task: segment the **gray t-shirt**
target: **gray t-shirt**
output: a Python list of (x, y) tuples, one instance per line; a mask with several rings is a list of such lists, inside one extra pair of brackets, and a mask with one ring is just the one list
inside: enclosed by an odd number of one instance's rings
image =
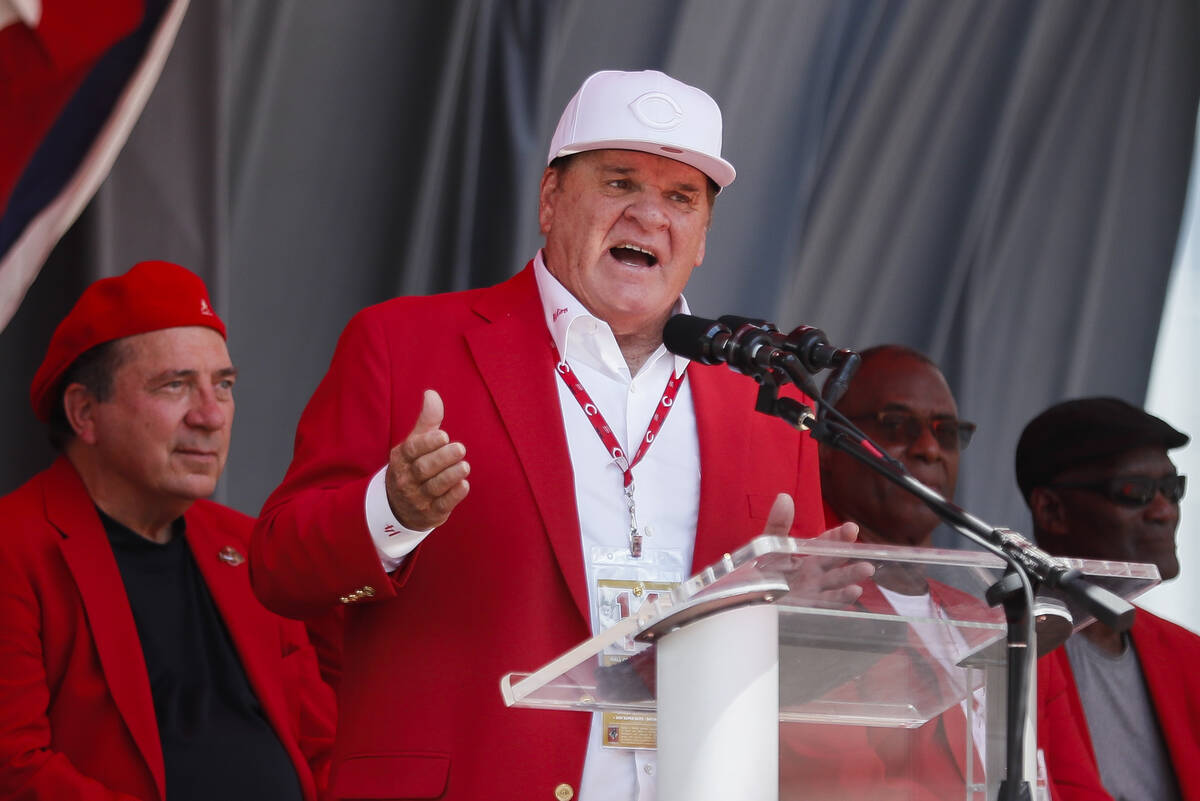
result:
[(1182, 798), (1178, 783), (1136, 653), (1125, 634), (1123, 654), (1114, 657), (1098, 648), (1083, 636), (1071, 636), (1065, 645), (1083, 705), (1103, 785), (1116, 801), (1176, 801)]

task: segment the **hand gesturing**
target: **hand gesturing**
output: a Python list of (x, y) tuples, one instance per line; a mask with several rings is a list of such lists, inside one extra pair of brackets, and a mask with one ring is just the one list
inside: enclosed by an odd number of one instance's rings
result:
[(423, 531), (442, 525), (453, 510), (468, 494), (469, 485), (466, 479), (470, 469), (465, 459), (465, 446), (457, 442), (451, 442), (449, 436), (440, 428), (444, 414), (444, 406), (439, 394), (433, 390), (425, 390), (421, 412), (413, 429), (405, 439), (391, 450), (385, 480), (387, 496), (393, 513), (404, 526), (415, 531)]

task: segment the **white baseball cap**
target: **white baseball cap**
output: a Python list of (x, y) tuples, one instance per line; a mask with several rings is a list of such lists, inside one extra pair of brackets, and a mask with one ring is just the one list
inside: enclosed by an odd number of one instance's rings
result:
[(670, 158), (697, 168), (722, 188), (733, 182), (736, 173), (732, 165), (721, 157), (722, 117), (717, 103), (704, 91), (681, 82), (659, 71), (649, 70), (637, 72), (601, 71), (589, 76), (566, 106), (551, 141), (547, 163), (559, 157), (596, 149), (621, 149), (641, 151)]

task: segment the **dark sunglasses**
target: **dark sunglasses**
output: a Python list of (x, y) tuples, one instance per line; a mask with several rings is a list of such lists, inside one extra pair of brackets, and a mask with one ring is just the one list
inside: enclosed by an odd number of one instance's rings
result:
[(1091, 482), (1057, 482), (1049, 485), (1056, 488), (1081, 489), (1099, 493), (1115, 504), (1132, 507), (1142, 507), (1148, 505), (1153, 499), (1156, 493), (1161, 492), (1166, 500), (1177, 505), (1185, 493), (1186, 483), (1186, 475), (1168, 475), (1158, 479), (1148, 476), (1134, 475), (1132, 476), (1118, 476), (1106, 480)]
[(900, 411), (883, 411), (873, 414), (859, 415), (849, 419), (855, 420), (869, 420), (874, 422), (881, 434), (881, 438), (891, 444), (899, 444), (910, 446), (917, 441), (927, 427), (931, 430), (936, 441), (943, 450), (961, 450), (967, 447), (976, 429), (976, 425), (970, 422), (948, 418), (927, 418)]

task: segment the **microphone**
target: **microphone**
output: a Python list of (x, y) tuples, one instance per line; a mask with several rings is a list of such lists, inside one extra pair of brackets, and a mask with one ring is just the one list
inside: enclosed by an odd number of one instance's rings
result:
[(728, 348), (732, 332), (727, 326), (717, 321), (684, 314), (675, 314), (665, 324), (663, 332), (664, 345), (671, 352), (702, 364), (711, 365), (725, 363), (728, 359)]
[(770, 332), (752, 325), (742, 325), (734, 332), (723, 322), (677, 313), (667, 321), (663, 331), (663, 341), (669, 351), (705, 365), (726, 364), (737, 371), (753, 376), (772, 370), (784, 369), (785, 362), (795, 360), (794, 355), (774, 346)]
[(722, 322), (677, 313), (668, 320), (663, 331), (664, 345), (669, 351), (705, 365), (726, 364), (735, 371), (754, 378), (760, 387), (755, 407), (756, 411), (779, 417), (797, 428), (806, 428), (815, 419), (810, 408), (794, 398), (779, 398), (777, 388), (791, 380), (811, 399), (819, 396), (808, 371), (795, 354), (774, 346), (772, 332), (749, 323), (738, 326), (735, 332)]
[(736, 330), (748, 324), (765, 331), (770, 335), (772, 346), (795, 354), (809, 373), (815, 374), (825, 369), (840, 367), (857, 355), (852, 351), (835, 348), (829, 344), (826, 334), (822, 330), (806, 325), (800, 325), (786, 335), (782, 334), (776, 326), (766, 321), (732, 315), (724, 315), (718, 320), (731, 330)]
[(781, 353), (796, 357), (804, 368), (812, 375), (829, 368), (840, 368), (852, 362), (856, 368), (859, 358), (856, 352), (831, 346), (822, 330), (802, 325), (785, 335), (769, 322), (735, 315), (724, 315), (716, 321), (684, 314), (671, 316), (664, 328), (664, 343), (671, 352), (704, 364), (727, 363), (736, 368), (752, 365), (763, 367), (778, 366), (769, 360), (781, 358)]

